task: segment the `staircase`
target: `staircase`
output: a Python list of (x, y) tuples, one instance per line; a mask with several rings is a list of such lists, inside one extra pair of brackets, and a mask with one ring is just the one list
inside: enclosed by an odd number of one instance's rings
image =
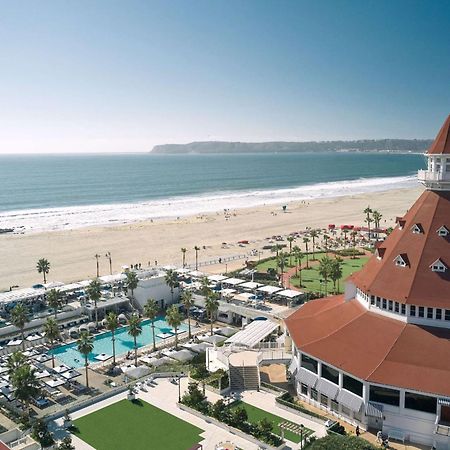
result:
[(234, 366), (230, 364), (229, 368), (230, 386), (232, 391), (255, 390), (259, 389), (260, 382), (259, 379), (259, 370), (258, 366)]

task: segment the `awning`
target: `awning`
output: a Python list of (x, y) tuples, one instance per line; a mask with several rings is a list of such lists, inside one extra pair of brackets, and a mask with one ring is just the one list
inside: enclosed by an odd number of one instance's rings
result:
[(439, 398), (438, 401), (439, 404), (445, 406), (450, 406), (450, 398)]
[(339, 386), (326, 379), (322, 378), (318, 381), (316, 388), (317, 390), (328, 397), (334, 401), (339, 391)]
[(368, 402), (367, 406), (366, 407), (366, 415), (369, 416), (382, 419), (383, 417), (383, 408), (384, 408), (382, 404), (372, 403), (374, 402)]
[(318, 376), (312, 372), (302, 367), (299, 368), (298, 378), (300, 382), (312, 388), (314, 388), (318, 379)]
[(297, 364), (295, 358), (293, 358), (289, 366), (288, 371), (294, 376), (297, 371)]
[(242, 330), (238, 332), (226, 340), (226, 344), (234, 344), (252, 348), (262, 341), (274, 331), (278, 328), (279, 324), (268, 320), (263, 321), (261, 320), (255, 320), (248, 325)]
[(337, 397), (337, 402), (350, 409), (356, 412), (360, 411), (361, 407), (364, 402), (362, 398), (344, 389), (342, 389), (339, 393)]

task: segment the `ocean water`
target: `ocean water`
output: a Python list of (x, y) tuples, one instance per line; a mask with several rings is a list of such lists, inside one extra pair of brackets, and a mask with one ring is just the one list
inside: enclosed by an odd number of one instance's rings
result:
[(426, 165), (423, 156), (418, 154), (354, 153), (312, 153), (181, 155), (124, 154), (80, 155), (0, 155), (0, 228), (14, 228), (21, 233), (75, 228), (94, 225), (119, 224), (142, 220), (182, 216), (237, 208), (370, 192), (416, 185), (416, 171)]

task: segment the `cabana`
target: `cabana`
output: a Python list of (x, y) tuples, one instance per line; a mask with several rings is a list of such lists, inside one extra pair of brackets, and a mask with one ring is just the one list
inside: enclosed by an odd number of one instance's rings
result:
[(215, 345), (225, 341), (226, 339), (226, 337), (213, 334), (215, 335), (210, 336), (210, 335), (199, 336), (199, 340), (202, 342), (207, 342)]
[(235, 295), (233, 298), (233, 300), (237, 300), (239, 301), (246, 302), (254, 300), (256, 300), (256, 298), (254, 294), (252, 293), (244, 293), (246, 292)]
[(99, 281), (100, 281), (102, 285), (105, 284), (111, 284), (116, 283), (120, 281), (124, 281), (126, 279), (126, 275), (122, 273), (119, 274), (107, 275), (99, 277)]
[(73, 369), (70, 370), (65, 372), (60, 375), (66, 380), (71, 380), (77, 377), (81, 376), (81, 373)]
[(239, 288), (242, 288), (246, 290), (254, 290), (258, 288), (263, 286), (263, 284), (262, 283), (258, 283), (253, 281), (248, 281), (250, 282), (246, 282), (239, 285)]
[(225, 280), (221, 283), (223, 284), (231, 286), (235, 286), (245, 282), (245, 280), (236, 278), (229, 278)]
[(124, 314), (122, 313), (118, 315), (118, 319), (119, 323), (126, 323), (127, 321), (127, 316)]
[(67, 380), (56, 377), (54, 377), (49, 380), (45, 380), (44, 383), (48, 386), (52, 388), (55, 388), (63, 385), (67, 382), (65, 381)]
[(219, 292), (222, 297), (230, 297), (237, 292), (235, 289), (232, 289), (229, 288), (225, 289), (221, 289)]
[(201, 342), (203, 343), (186, 343), (181, 346), (191, 351), (195, 352), (199, 354), (206, 352), (206, 349), (211, 347), (214, 346), (210, 343), (206, 342)]
[(277, 292), (276, 295), (278, 297), (283, 297), (281, 298), (292, 300), (299, 297), (303, 296), (304, 294), (303, 292), (289, 289), (288, 289)]
[(210, 282), (212, 282), (216, 283), (221, 282), (227, 279), (229, 277), (222, 275), (210, 275), (207, 277)]
[(112, 358), (112, 355), (107, 354), (103, 353), (100, 354), (94, 357), (94, 359), (101, 362), (104, 362)]
[(174, 351), (167, 351), (163, 352), (164, 355), (177, 361), (182, 362), (186, 362), (191, 360), (194, 358), (195, 354), (187, 349), (180, 349), (182, 350)]
[(54, 368), (53, 367), (53, 371), (60, 374), (65, 372), (71, 369), (70, 368), (70, 367), (64, 364), (61, 364), (61, 365)]
[(262, 292), (267, 295), (271, 295), (275, 294), (275, 293), (283, 290), (284, 289), (276, 286), (269, 285), (265, 285), (267, 286), (260, 287), (256, 289), (258, 292)]
[(238, 332), (226, 340), (225, 343), (249, 348), (253, 348), (271, 334), (275, 330), (279, 327), (279, 324), (268, 320), (255, 320), (248, 325), (242, 330)]
[(196, 278), (201, 278), (205, 276), (205, 274), (204, 273), (197, 270), (193, 271), (192, 271), (187, 274), (190, 276)]

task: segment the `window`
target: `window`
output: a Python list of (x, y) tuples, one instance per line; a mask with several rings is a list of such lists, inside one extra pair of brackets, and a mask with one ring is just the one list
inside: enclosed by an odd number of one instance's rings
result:
[(411, 305), (410, 308), (410, 315), (412, 316), (416, 316), (416, 307), (415, 305)]
[(441, 320), (442, 318), (442, 309), (438, 308), (437, 310), (436, 308), (436, 318), (437, 320)]
[(433, 272), (445, 272), (447, 268), (447, 266), (439, 259), (438, 259), (430, 266)]
[(450, 321), (450, 310), (447, 310), (446, 308), (445, 313), (445, 319), (446, 321)]
[(399, 255), (394, 259), (394, 263), (399, 267), (406, 267), (407, 265), (406, 261), (405, 260), (402, 256), (403, 255)]
[(442, 237), (446, 237), (449, 233), (449, 230), (444, 226), (440, 227), (437, 231), (438, 235)]
[(437, 406), (437, 400), (436, 398), (414, 393), (409, 392), (405, 392), (405, 408), (436, 414)]
[(418, 316), (423, 318), (424, 316), (424, 307), (420, 306), (419, 305), (418, 312)]
[(370, 385), (370, 401), (372, 401), (395, 406), (399, 406), (400, 402), (400, 391), (377, 386)]
[(343, 377), (343, 388), (361, 397), (362, 397), (363, 393), (363, 383), (355, 379), (354, 378), (344, 374)]
[(415, 224), (411, 227), (411, 231), (415, 234), (421, 234), (422, 232), (422, 228), (420, 224)]
[(370, 301), (371, 305), (375, 305), (375, 297), (373, 296), (371, 296), (371, 303)]
[(387, 300), (383, 298), (382, 303), (382, 308), (385, 309), (386, 309), (387, 305)]
[(380, 308), (380, 304), (381, 300), (380, 297), (376, 297), (376, 305), (379, 309)]
[(394, 301), (390, 300), (388, 302), (388, 307), (389, 311), (392, 311), (393, 309), (393, 302)]
[(406, 306), (407, 305), (403, 304), (401, 306), (401, 313), (402, 315), (406, 315)]
[(318, 370), (318, 364), (316, 360), (307, 356), (303, 353), (301, 356), (301, 366), (308, 370), (317, 374)]
[(433, 308), (427, 308), (427, 318), (429, 319), (433, 319)]
[(396, 301), (394, 305), (395, 309), (395, 312), (398, 313), (399, 313), (399, 303), (397, 302)]
[(322, 377), (336, 384), (339, 384), (339, 372), (331, 367), (327, 365), (322, 363)]
[(318, 393), (316, 389), (312, 388), (311, 389), (311, 398), (317, 401), (318, 395)]
[(320, 403), (325, 406), (328, 406), (328, 397), (326, 395), (322, 394), (321, 393), (321, 398)]
[(307, 395), (308, 393), (308, 386), (306, 384), (302, 383), (301, 384), (301, 392), (303, 395)]

